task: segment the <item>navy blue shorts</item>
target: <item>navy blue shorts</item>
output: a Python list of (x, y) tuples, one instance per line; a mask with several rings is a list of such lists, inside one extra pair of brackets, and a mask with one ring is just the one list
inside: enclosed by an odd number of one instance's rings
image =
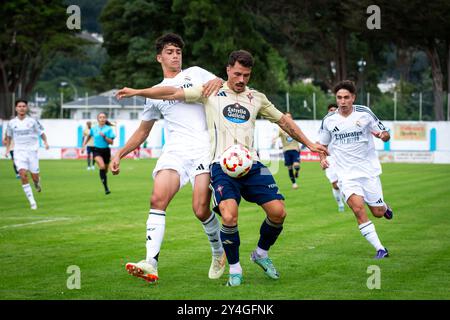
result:
[(294, 164), (292, 163), (299, 162), (300, 162), (300, 154), (298, 151), (294, 150), (290, 150), (283, 152), (283, 153), (285, 161), (285, 166), (290, 166)]
[(239, 205), (242, 196), (247, 201), (261, 205), (273, 200), (284, 200), (284, 198), (279, 192), (278, 186), (268, 168), (259, 162), (254, 162), (250, 171), (244, 176), (240, 178), (233, 178), (224, 173), (219, 163), (215, 163), (211, 165), (211, 187), (213, 190), (213, 210), (220, 214), (218, 206), (222, 200), (235, 199)]

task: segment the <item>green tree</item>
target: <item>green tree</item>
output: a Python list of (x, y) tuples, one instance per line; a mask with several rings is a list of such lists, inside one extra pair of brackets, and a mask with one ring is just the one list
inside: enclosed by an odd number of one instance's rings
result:
[(76, 54), (83, 41), (74, 37), (74, 32), (69, 30), (66, 26), (67, 17), (66, 8), (60, 0), (52, 0), (46, 1), (40, 0), (34, 1), (31, 6), (28, 0), (6, 1), (0, 7), (0, 15), (2, 19), (0, 26), (0, 118), (9, 119), (12, 114), (12, 92), (21, 97), (28, 97), (32, 91), (44, 67), (54, 58), (57, 53)]
[[(368, 37), (381, 40), (395, 43), (399, 52), (398, 57), (400, 61), (400, 65), (410, 64), (411, 56), (411, 48), (423, 50), (426, 54), (431, 67), (431, 71), (433, 82), (434, 108), (435, 120), (444, 120), (443, 103), (444, 74), (446, 69), (441, 66), (445, 64), (445, 60), (449, 61), (450, 59), (448, 30), (450, 30), (450, 2), (443, 0), (438, 0), (425, 2), (417, 0), (405, 1), (397, 1), (381, 0), (376, 2), (381, 10), (381, 30), (364, 30), (363, 34)], [(353, 9), (355, 13), (351, 23), (361, 23), (365, 21), (367, 16), (363, 10), (373, 2), (369, 0), (350, 0), (345, 2), (347, 7)], [(401, 80), (406, 80), (405, 71), (401, 75)]]
[[(262, 90), (269, 90), (273, 92), (286, 85), (285, 81), (286, 65), (284, 60), (255, 29), (253, 16), (246, 9), (247, 1), (240, 0), (224, 1), (207, 0), (173, 1), (156, 1), (134, 0), (127, 2), (112, 0), (105, 6), (101, 16), (102, 26), (104, 32), (105, 46), (109, 57), (102, 71), (103, 78), (107, 80), (110, 86), (118, 87), (122, 86), (147, 87), (161, 81), (161, 67), (155, 60), (154, 40), (165, 32), (174, 32), (180, 34), (187, 43), (183, 55), (184, 65), (188, 66), (197, 65), (225, 78), (225, 67), (229, 53), (234, 50), (243, 49), (250, 51), (255, 56), (255, 65), (252, 76), (251, 85)], [(226, 12), (233, 12), (233, 14), (223, 14)]]

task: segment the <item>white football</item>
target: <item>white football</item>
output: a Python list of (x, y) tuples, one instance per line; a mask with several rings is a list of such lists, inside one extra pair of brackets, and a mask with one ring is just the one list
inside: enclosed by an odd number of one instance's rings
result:
[(239, 178), (247, 174), (250, 170), (253, 162), (251, 154), (249, 150), (245, 147), (239, 144), (228, 147), (221, 156), (220, 160), (220, 164), (222, 169), (225, 173), (231, 177), (235, 178)]

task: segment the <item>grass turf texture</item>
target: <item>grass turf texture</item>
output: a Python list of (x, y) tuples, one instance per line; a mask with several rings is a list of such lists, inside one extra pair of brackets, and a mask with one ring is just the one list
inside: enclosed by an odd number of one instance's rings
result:
[[(391, 257), (383, 260), (374, 260), (375, 249), (360, 235), (353, 215), (347, 206), (345, 213), (339, 213), (331, 192), (331, 186), (317, 163), (303, 163), (300, 174), (298, 190), (292, 190), (288, 175), (281, 163), (275, 178), (285, 198), (288, 215), (282, 233), (269, 254), (282, 277), (277, 281), (267, 278), (258, 266), (250, 262), (249, 255), (256, 245), (264, 215), (259, 206), (242, 201), (239, 214), (240, 251), (244, 277), (243, 285), (236, 288), (225, 287), (226, 274), (219, 280), (209, 280), (207, 276), (210, 263), (210, 248), (200, 223), (193, 215), (191, 207), (191, 186), (186, 186), (177, 194), (167, 210), (166, 232), (160, 256), (159, 270), (160, 282), (153, 286), (126, 273), (124, 266), (126, 262), (140, 260), (145, 257), (145, 224), (147, 217), (149, 197), (153, 182), (150, 176), (156, 160), (123, 160), (121, 174), (117, 176), (108, 175), (111, 195), (105, 196), (97, 171), (86, 171), (85, 161), (70, 161), (40, 160), (43, 193), (34, 193), (39, 209), (31, 211), (19, 181), (14, 177), (11, 161), (2, 160), (0, 164), (0, 299), (285, 299), (450, 299), (450, 293), (450, 203), (450, 165), (398, 164), (383, 164), (384, 173), (381, 177), (386, 201), (394, 208), (394, 220), (372, 218), (382, 242), (390, 251)], [(67, 289), (67, 267), (77, 265), (81, 271), (81, 290)], [(381, 269), (381, 289), (368, 290), (366, 283), (370, 275), (366, 270), (374, 264)]]

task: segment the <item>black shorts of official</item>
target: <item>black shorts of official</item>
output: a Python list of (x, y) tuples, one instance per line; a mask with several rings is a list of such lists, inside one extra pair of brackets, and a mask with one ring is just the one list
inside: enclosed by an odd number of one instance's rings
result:
[(292, 163), (300, 162), (300, 156), (299, 151), (295, 150), (288, 150), (284, 152), (283, 151), (285, 167), (286, 166), (291, 166), (294, 164)]
[(93, 153), (93, 151), (94, 147), (92, 146), (87, 146), (86, 149), (88, 155)]
[(102, 148), (92, 147), (93, 149), (93, 154), (94, 158), (98, 156), (100, 156), (103, 160), (105, 164), (109, 164), (111, 157), (111, 152), (110, 148)]

